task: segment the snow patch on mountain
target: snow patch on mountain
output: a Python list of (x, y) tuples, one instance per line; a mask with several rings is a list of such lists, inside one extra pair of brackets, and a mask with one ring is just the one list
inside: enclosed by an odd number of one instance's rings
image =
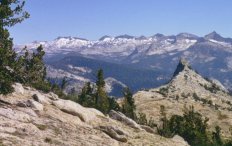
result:
[(187, 49), (191, 46), (195, 44), (197, 41), (198, 40), (183, 39), (179, 40), (167, 39), (168, 40), (164, 40), (160, 42), (157, 42), (151, 45), (153, 46), (148, 50), (147, 55), (163, 54), (168, 52), (175, 51), (183, 51)]
[(77, 67), (69, 64), (68, 66), (67, 64), (68, 68), (77, 73), (91, 73), (92, 71), (92, 70), (86, 67)]
[(214, 43), (219, 44), (225, 47), (232, 47), (232, 45), (230, 43), (218, 41), (213, 39), (210, 39), (208, 40)]

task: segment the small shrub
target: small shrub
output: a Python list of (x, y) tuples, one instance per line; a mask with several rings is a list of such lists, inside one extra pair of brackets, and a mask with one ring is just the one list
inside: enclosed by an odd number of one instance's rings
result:
[(166, 97), (168, 93), (168, 87), (162, 87), (164, 88), (160, 88), (158, 92), (159, 93)]
[(232, 106), (232, 103), (230, 101), (226, 101), (227, 104)]
[(47, 137), (44, 139), (44, 142), (51, 144), (52, 144), (52, 139)]
[(139, 113), (136, 119), (136, 122), (141, 125), (145, 125), (151, 127), (152, 128), (157, 127), (157, 124), (155, 123), (153, 118), (151, 116), (149, 120), (147, 120), (146, 114), (142, 113)]
[(138, 124), (143, 125), (147, 125), (148, 122), (147, 119), (146, 115), (143, 113), (139, 113), (136, 121), (137, 121)]
[(32, 87), (37, 88), (35, 89), (40, 90), (46, 93), (47, 93), (51, 91), (51, 86), (48, 82), (40, 81), (42, 82), (34, 83), (33, 82)]
[(180, 97), (179, 95), (176, 95), (176, 100), (178, 101)]
[(215, 103), (215, 107), (214, 105), (215, 110), (218, 110), (220, 106), (216, 104)]
[(195, 93), (193, 93), (193, 97), (195, 101), (199, 101), (201, 98)]
[(212, 83), (212, 86), (203, 85), (205, 86), (203, 86), (204, 88), (212, 93), (217, 93), (217, 92), (222, 90), (214, 83)]
[(208, 100), (208, 104), (212, 106), (213, 104), (212, 100)]
[(14, 90), (12, 86), (12, 83), (7, 81), (8, 82), (4, 81), (6, 82), (0, 81), (0, 94), (4, 94), (5, 95), (9, 93), (12, 93)]
[(46, 130), (47, 126), (46, 125), (36, 124), (35, 126), (39, 129), (43, 131)]

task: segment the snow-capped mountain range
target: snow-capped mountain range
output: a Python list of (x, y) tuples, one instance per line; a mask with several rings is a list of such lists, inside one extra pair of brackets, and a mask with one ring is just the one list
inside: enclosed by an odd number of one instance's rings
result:
[[(44, 47), (46, 54), (46, 61), (53, 73), (54, 74), (49, 73), (50, 77), (55, 77), (54, 70), (58, 73), (56, 76), (57, 78), (65, 74), (76, 83), (82, 82), (80, 86), (87, 81), (93, 81), (94, 77), (93, 73), (97, 70), (96, 66), (97, 66), (106, 70), (106, 77), (111, 79), (109, 84), (112, 85), (112, 82), (119, 83), (123, 86), (127, 85), (132, 87), (135, 91), (141, 88), (148, 88), (151, 86), (157, 86), (169, 80), (174, 69), (180, 57), (187, 58), (194, 69), (195, 69), (204, 76), (211, 78), (215, 78), (221, 81), (227, 88), (232, 89), (232, 79), (231, 75), (232, 69), (232, 39), (223, 37), (215, 32), (209, 34), (202, 37), (187, 33), (181, 33), (177, 35), (166, 36), (162, 34), (158, 34), (148, 37), (142, 36), (138, 37), (126, 35), (116, 36), (117, 37), (104, 36), (98, 40), (93, 41), (75, 37), (59, 37), (52, 41), (45, 41), (28, 43), (28, 44), (15, 45), (17, 52), (20, 52), (26, 45), (28, 49), (34, 49), (41, 45)], [(135, 82), (128, 81), (124, 78), (122, 73), (126, 74), (130, 73), (132, 74), (128, 77)], [(148, 76), (146, 76), (135, 74), (139, 72)], [(116, 73), (112, 73), (114, 68), (117, 68)], [(112, 91), (113, 87), (107, 87)], [(142, 77), (145, 82), (140, 79)], [(119, 73), (122, 76), (118, 76)]]
[(115, 37), (105, 36), (96, 41), (92, 41), (85, 39), (74, 37), (59, 37), (54, 40), (49, 42), (45, 41), (38, 42), (36, 41), (31, 43), (19, 45), (14, 46), (17, 48), (22, 48), (26, 46), (31, 49), (38, 47), (41, 43), (45, 49), (48, 56), (53, 56), (59, 54), (65, 55), (71, 53), (77, 53), (86, 56), (97, 56), (99, 55), (108, 58), (113, 58), (117, 60), (127, 57), (136, 51), (138, 51), (138, 54), (151, 55), (158, 54), (162, 54), (174, 51), (182, 51), (188, 49), (192, 45), (196, 43), (199, 37), (194, 35), (185, 33), (182, 33), (176, 36), (165, 36), (161, 34), (157, 34), (153, 36), (149, 37), (142, 36), (140, 37), (136, 37), (127, 35), (123, 35)]

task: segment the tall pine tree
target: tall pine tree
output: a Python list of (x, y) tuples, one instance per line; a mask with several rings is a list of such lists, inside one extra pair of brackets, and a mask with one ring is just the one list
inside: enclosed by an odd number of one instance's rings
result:
[(17, 64), (16, 58), (17, 56), (13, 49), (13, 42), (11, 37), (10, 39), (10, 35), (8, 29), (8, 28), (13, 26), (18, 23), (22, 22), (24, 19), (29, 17), (29, 14), (23, 10), (25, 3), (24, 1), (16, 0), (1, 0), (0, 3), (0, 93), (5, 94), (6, 94), (13, 91), (12, 86), (11, 88), (12, 83), (17, 79), (15, 77), (17, 72), (16, 68)]
[(45, 65), (43, 61), (43, 56), (45, 55), (45, 51), (44, 53), (43, 48), (41, 44), (37, 49), (36, 52), (35, 51), (32, 55), (32, 58), (30, 64), (30, 74), (31, 76), (29, 78), (29, 82), (33, 84), (40, 82), (43, 82), (45, 80), (46, 74), (46, 69)]
[(97, 89), (95, 97), (95, 102), (96, 108), (100, 110), (101, 111), (106, 114), (109, 110), (109, 98), (105, 90), (105, 84), (103, 70), (101, 69), (99, 69), (97, 75), (97, 82), (96, 80)]
[(131, 118), (134, 119), (136, 118), (135, 111), (135, 106), (132, 92), (130, 90), (128, 87), (126, 87), (123, 92), (124, 98), (122, 107), (122, 111), (126, 116)]

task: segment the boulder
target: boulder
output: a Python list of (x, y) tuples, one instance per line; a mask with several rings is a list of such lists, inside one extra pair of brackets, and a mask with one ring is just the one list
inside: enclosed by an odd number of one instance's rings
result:
[(189, 145), (183, 138), (178, 135), (176, 135), (171, 139), (177, 143), (179, 143), (181, 145), (185, 146), (189, 146)]
[(114, 127), (110, 126), (100, 126), (100, 130), (107, 134), (108, 135), (112, 138), (118, 141), (123, 142), (127, 142), (127, 138), (125, 136), (123, 131)]
[(117, 112), (113, 110), (111, 110), (109, 114), (109, 116), (113, 119), (117, 120), (135, 129), (137, 129), (142, 130), (140, 126), (141, 125), (139, 125), (133, 120), (127, 117), (123, 114), (121, 112)]
[(16, 94), (24, 94), (25, 90), (24, 92), (24, 87), (21, 85), (23, 84), (17, 83), (13, 84), (12, 87), (13, 87)]
[(30, 99), (30, 100), (27, 101), (29, 107), (30, 107), (38, 111), (43, 111), (43, 105), (40, 103)]
[(32, 96), (34, 100), (42, 104), (46, 104), (44, 105), (48, 104), (51, 104), (51, 100), (45, 96), (39, 93), (37, 93)]
[(54, 94), (53, 92), (49, 92), (47, 95), (47, 96), (49, 99), (54, 101), (59, 99), (58, 95)]
[(90, 122), (95, 120), (97, 116), (101, 116), (104, 117), (104, 115), (100, 112), (99, 111), (88, 108), (86, 108), (77, 103), (73, 102), (74, 101), (60, 99), (59, 100), (53, 101), (52, 104), (56, 106), (58, 108), (64, 112), (69, 113), (67, 114), (71, 114), (78, 117), (84, 122)]
[(20, 107), (28, 107), (29, 106), (27, 100), (26, 102), (24, 101), (19, 101), (16, 105)]

